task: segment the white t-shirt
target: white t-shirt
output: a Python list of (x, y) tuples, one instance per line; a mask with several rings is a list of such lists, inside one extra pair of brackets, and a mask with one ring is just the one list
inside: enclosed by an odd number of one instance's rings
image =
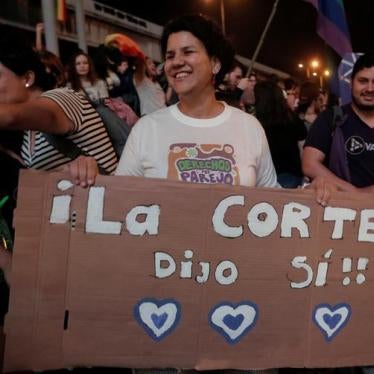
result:
[(90, 100), (95, 102), (101, 99), (104, 99), (109, 97), (108, 89), (107, 88), (106, 83), (102, 80), (100, 79), (96, 81), (94, 85), (93, 85), (89, 82), (82, 82), (82, 86), (86, 94), (89, 96)]
[(254, 117), (238, 109), (226, 105), (222, 113), (212, 119), (198, 119), (189, 117), (180, 112), (177, 104), (153, 113), (140, 119), (130, 134), (115, 174), (161, 178), (189, 182), (213, 184), (218, 183), (232, 185), (272, 187), (278, 187), (276, 175), (265, 134), (261, 125)]

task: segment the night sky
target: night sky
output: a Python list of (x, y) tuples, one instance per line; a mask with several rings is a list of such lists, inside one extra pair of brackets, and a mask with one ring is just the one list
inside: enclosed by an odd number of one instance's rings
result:
[[(315, 28), (317, 13), (312, 5), (302, 0), (280, 0), (276, 14), (257, 60), (262, 63), (287, 72), (293, 75), (298, 75), (297, 64), (314, 58), (318, 58), (331, 68), (335, 65), (339, 58), (335, 53), (316, 33)], [(225, 0), (226, 30), (228, 36), (232, 41), (238, 53), (250, 58), (253, 54), (274, 2), (273, 0)], [(156, 1), (142, 0), (99, 0), (102, 2), (155, 23), (163, 25), (170, 19), (181, 14), (195, 12), (203, 13), (213, 18), (220, 24), (219, 0), (160, 0)], [(372, 24), (374, 17), (374, 0), (345, 0), (344, 3), (354, 51), (366, 51), (374, 48), (374, 35)]]

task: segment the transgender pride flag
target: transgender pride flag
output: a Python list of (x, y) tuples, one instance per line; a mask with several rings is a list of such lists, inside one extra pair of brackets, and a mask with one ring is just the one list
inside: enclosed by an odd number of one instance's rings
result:
[(342, 58), (346, 52), (347, 53), (352, 52), (352, 48), (344, 10), (343, 0), (305, 0), (313, 5), (318, 11), (317, 32)]

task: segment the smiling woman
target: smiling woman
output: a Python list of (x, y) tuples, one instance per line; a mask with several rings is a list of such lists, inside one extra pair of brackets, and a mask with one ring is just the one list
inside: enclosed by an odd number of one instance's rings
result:
[[(162, 51), (165, 56), (165, 72), (171, 85), (177, 93), (179, 97), (182, 107), (187, 101), (196, 100), (201, 104), (205, 101), (199, 101), (204, 98), (211, 104), (217, 104), (216, 100), (213, 100), (214, 88), (221, 83), (226, 73), (230, 70), (233, 65), (234, 50), (231, 45), (224, 37), (221, 31), (215, 23), (204, 17), (200, 16), (184, 16), (169, 23), (165, 30), (161, 40), (161, 45)], [(209, 107), (204, 104), (205, 110)], [(219, 112), (218, 108), (221, 104), (215, 109)], [(193, 108), (197, 105), (192, 104)]]
[[(182, 98), (182, 105), (187, 100), (206, 98), (210, 98), (209, 94), (212, 89), (212, 75), (216, 74), (220, 69), (220, 62), (215, 58), (210, 58), (207, 54), (203, 43), (189, 32), (185, 31), (171, 34), (168, 41), (168, 49), (166, 53), (165, 72), (169, 80), (170, 85), (174, 88), (180, 99)], [(220, 104), (217, 109), (220, 110)]]
[[(180, 100), (177, 104), (144, 117), (139, 121), (132, 131), (116, 172), (117, 175), (133, 175), (163, 178), (199, 183), (216, 183), (236, 185), (277, 187), (276, 176), (263, 129), (257, 120), (244, 112), (215, 99), (215, 86), (221, 82), (226, 74), (233, 66), (234, 50), (215, 23), (200, 15), (187, 15), (171, 21), (165, 28), (161, 41), (162, 50), (165, 56), (165, 72), (169, 83), (174, 89)], [(225, 164), (225, 170), (207, 166), (218, 164)], [(187, 172), (183, 166), (188, 164), (195, 167), (189, 167)]]
[[(179, 102), (172, 106), (159, 110), (141, 118), (131, 131), (115, 174), (169, 179), (193, 183), (220, 184), (249, 186), (278, 187), (275, 171), (263, 128), (253, 116), (217, 100), (215, 96), (215, 86), (220, 83), (233, 64), (234, 51), (217, 26), (211, 20), (199, 15), (186, 15), (172, 21), (166, 25), (161, 40), (161, 44), (165, 59), (165, 73), (169, 83), (179, 97)], [(197, 277), (197, 282), (202, 284), (206, 282), (209, 274), (221, 285), (234, 284), (239, 274), (235, 263), (228, 261), (221, 261), (215, 269), (207, 270), (209, 263), (199, 261), (203, 268), (203, 274)], [(155, 255), (155, 275), (159, 278), (173, 276), (178, 261), (164, 251), (157, 251)], [(179, 370), (175, 369), (135, 370), (135, 374), (176, 374)], [(188, 259), (192, 263), (193, 250), (185, 251), (184, 265)], [(190, 272), (183, 269), (180, 274), (182, 278), (190, 279)], [(222, 228), (221, 216), (217, 214), (217, 230)], [(255, 371), (255, 373), (278, 373), (276, 370)], [(253, 369), (236, 372), (242, 374), (254, 373)], [(236, 337), (230, 337), (234, 342)]]

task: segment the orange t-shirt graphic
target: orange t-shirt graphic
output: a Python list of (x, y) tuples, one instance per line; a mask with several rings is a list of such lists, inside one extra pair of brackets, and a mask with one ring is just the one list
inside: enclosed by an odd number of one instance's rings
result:
[(169, 149), (168, 160), (168, 179), (177, 180), (187, 182), (211, 184), (217, 184), (238, 185), (240, 180), (239, 171), (234, 156), (234, 148), (228, 144), (221, 145), (215, 144), (177, 143), (179, 144), (172, 144)]

